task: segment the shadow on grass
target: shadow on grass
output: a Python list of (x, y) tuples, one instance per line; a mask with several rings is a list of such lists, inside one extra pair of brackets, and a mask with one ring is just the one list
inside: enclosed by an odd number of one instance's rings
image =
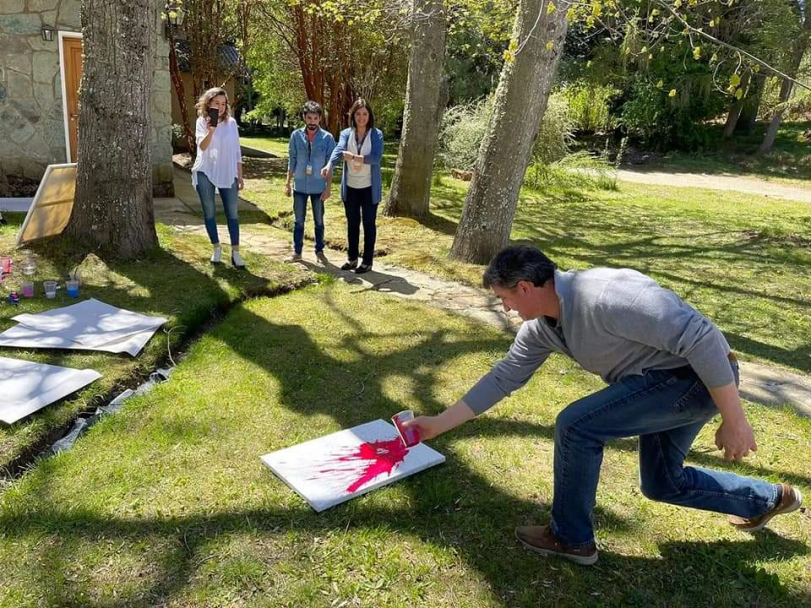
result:
[[(428, 545), (450, 548), (483, 577), (494, 594), (511, 605), (536, 605), (541, 597), (558, 605), (601, 605), (594, 592), (616, 605), (658, 606), (664, 598), (694, 598), (699, 577), (709, 577), (712, 589), (737, 582), (743, 586), (734, 592), (737, 606), (763, 600), (775, 605), (798, 606), (810, 602), (808, 592), (765, 583), (753, 573), (761, 562), (809, 554), (806, 544), (767, 533), (757, 540), (660, 543), (658, 557), (634, 557), (603, 549), (600, 565), (591, 569), (577, 569), (555, 560), (541, 559), (522, 550), (512, 536), (514, 525), (548, 519), (550, 505), (525, 497), (513, 495), (464, 464), (453, 445), (464, 436), (536, 436), (551, 440), (554, 427), (483, 418), (431, 443), (449, 457), (445, 466), (402, 483), (410, 495), (407, 507), (379, 509), (361, 499), (316, 515), (305, 506), (287, 509), (271, 506), (231, 512), (216, 512), (186, 516), (126, 518), (49, 506), (46, 501), (22, 512), (7, 510), (0, 518), (0, 530), (6, 539), (55, 535), (60, 540), (43, 545), (43, 559), (36, 562), (41, 592), (50, 605), (73, 605), (78, 592), (69, 581), (54, 585), (55, 574), (75, 564), (74, 552), (87, 542), (149, 542), (150, 577), (142, 584), (125, 587), (138, 597), (119, 596), (121, 605), (169, 604), (195, 582), (197, 572), (210, 557), (210, 542), (241, 532), (260, 542), (284, 529), (314, 536), (360, 528), (389, 530), (415, 536)], [(226, 344), (234, 354), (266, 370), (281, 386), (281, 406), (308, 417), (330, 417), (338, 428), (347, 428), (378, 417), (385, 419), (402, 407), (387, 396), (383, 380), (395, 374), (410, 378), (422, 412), (437, 413), (447, 406), (436, 399), (438, 364), (469, 353), (503, 351), (508, 340), (486, 336), (462, 340), (443, 329), (424, 332), (415, 343), (411, 328), (395, 329), (384, 334), (370, 330), (352, 307), (341, 307), (328, 287), (311, 292), (350, 329), (338, 347), (356, 355), (350, 362), (332, 357), (300, 325), (275, 323), (243, 306), (232, 311), (227, 328), (215, 327), (209, 336)], [(634, 532), (638, 524), (601, 504), (595, 512), (595, 524), (601, 529)], [(395, 339), (404, 338), (395, 351), (375, 349), (380, 338)], [(149, 275), (125, 269), (131, 279), (149, 283)], [(47, 492), (50, 468), (37, 479), (43, 483), (36, 492)], [(632, 450), (634, 440), (615, 443), (609, 449)], [(315, 317), (310, 331), (326, 331)], [(392, 299), (384, 306), (407, 306)], [(268, 475), (268, 484), (279, 482)], [(186, 437), (185, 429), (174, 429)]]

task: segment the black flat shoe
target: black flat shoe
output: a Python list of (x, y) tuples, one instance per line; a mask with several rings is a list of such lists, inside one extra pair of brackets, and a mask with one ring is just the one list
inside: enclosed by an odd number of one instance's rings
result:
[(358, 267), (358, 260), (356, 259), (354, 260), (349, 260), (346, 262), (341, 266), (341, 270), (352, 270)]
[(365, 263), (358, 266), (355, 270), (355, 274), (360, 274), (368, 272), (372, 270), (372, 265), (370, 264), (365, 264)]

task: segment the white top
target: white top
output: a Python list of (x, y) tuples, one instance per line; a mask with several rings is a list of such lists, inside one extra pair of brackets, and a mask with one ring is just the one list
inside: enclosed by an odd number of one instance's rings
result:
[(242, 163), (241, 151), (237, 124), (235, 120), (230, 117), (219, 123), (215, 129), (209, 146), (204, 150), (199, 148), (200, 142), (208, 135), (206, 119), (198, 116), (196, 124), (196, 142), (198, 146), (198, 154), (192, 169), (192, 184), (197, 187), (197, 172), (203, 172), (211, 183), (218, 188), (231, 188), (238, 175), (237, 164)]
[[(359, 189), (371, 187), (371, 165), (364, 162), (357, 166), (353, 161), (349, 161), (345, 163), (347, 170), (347, 177), (346, 186), (356, 189)], [(353, 154), (365, 156), (371, 154), (371, 130), (367, 128), (364, 139), (361, 144), (361, 150), (359, 153), (356, 138), (356, 133), (353, 128), (348, 139), (348, 151)]]

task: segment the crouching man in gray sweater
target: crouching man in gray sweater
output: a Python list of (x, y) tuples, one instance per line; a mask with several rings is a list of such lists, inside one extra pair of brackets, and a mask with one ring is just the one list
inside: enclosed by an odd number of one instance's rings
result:
[(597, 562), (592, 517), (604, 447), (609, 440), (639, 435), (641, 492), (651, 499), (730, 515), (730, 523), (745, 532), (762, 529), (773, 516), (798, 509), (803, 501), (799, 490), (787, 484), (774, 484), (730, 473), (684, 466), (685, 457), (701, 428), (719, 412), (722, 420), (714, 439), (727, 460), (739, 460), (757, 449), (753, 431), (741, 407), (738, 391), (738, 365), (725, 338), (712, 322), (648, 277), (630, 269), (597, 269), (562, 272), (538, 249), (525, 246), (506, 247), (493, 259), (484, 274), (484, 282), (502, 301), (505, 311), (516, 310), (524, 321), (507, 355), (458, 402), (438, 416), (417, 418), (404, 425), (417, 427), (423, 439), (430, 439), (480, 414), (526, 383), (552, 352), (564, 353), (608, 383), (608, 387), (573, 403), (560, 412), (555, 422), (554, 493), (550, 524), (516, 528), (516, 537), (527, 547), (542, 554), (562, 556), (585, 566)]

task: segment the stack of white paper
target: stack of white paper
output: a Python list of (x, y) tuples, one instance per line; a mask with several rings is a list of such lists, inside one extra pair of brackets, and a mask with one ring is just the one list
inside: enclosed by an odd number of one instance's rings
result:
[(101, 377), (101, 374), (93, 370), (79, 370), (0, 357), (0, 421), (10, 424), (74, 392)]
[(161, 325), (168, 321), (162, 317), (153, 317), (118, 308), (94, 299), (90, 299), (73, 305), (37, 314), (21, 314), (12, 318), (20, 324), (0, 333), (0, 346), (27, 348), (56, 348), (63, 349), (96, 350), (117, 353), (125, 352), (133, 356), (137, 355)]

